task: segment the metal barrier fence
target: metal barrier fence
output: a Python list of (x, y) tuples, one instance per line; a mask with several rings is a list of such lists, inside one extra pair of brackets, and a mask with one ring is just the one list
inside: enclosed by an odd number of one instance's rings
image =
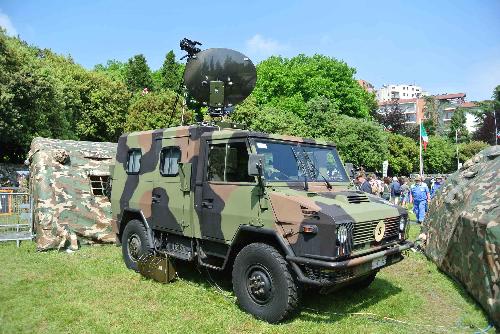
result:
[(32, 212), (32, 202), (30, 194), (26, 192), (21, 192), (19, 188), (0, 188), (0, 241), (16, 241), (18, 248), (21, 240), (31, 240), (33, 237)]

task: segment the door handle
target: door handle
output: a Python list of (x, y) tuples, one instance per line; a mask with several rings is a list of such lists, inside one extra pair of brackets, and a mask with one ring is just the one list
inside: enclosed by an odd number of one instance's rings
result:
[(213, 207), (213, 199), (208, 199), (206, 200), (201, 202), (201, 204), (203, 208), (212, 209)]

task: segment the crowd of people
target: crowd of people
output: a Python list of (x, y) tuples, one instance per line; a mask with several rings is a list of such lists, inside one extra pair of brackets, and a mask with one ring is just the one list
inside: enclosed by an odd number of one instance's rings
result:
[(407, 208), (412, 204), (418, 223), (422, 223), (428, 210), (429, 203), (443, 183), (443, 176), (438, 176), (435, 178), (429, 178), (423, 179), (418, 175), (412, 179), (405, 177), (388, 177), (380, 178), (374, 173), (367, 175), (362, 171), (356, 176), (355, 183), (359, 190), (382, 198), (396, 205), (400, 205)]

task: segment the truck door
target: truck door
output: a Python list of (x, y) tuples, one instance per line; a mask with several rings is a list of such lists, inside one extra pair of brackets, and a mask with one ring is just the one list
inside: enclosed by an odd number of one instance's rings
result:
[(183, 153), (180, 148), (187, 147), (187, 137), (179, 138), (164, 138), (161, 140), (161, 148), (159, 151), (159, 163), (155, 174), (154, 187), (152, 193), (152, 208), (153, 224), (155, 229), (186, 235), (191, 235), (190, 225), (188, 217), (185, 211), (190, 199), (190, 191), (182, 191), (179, 166)]
[(257, 224), (259, 201), (258, 195), (259, 191), (255, 177), (249, 176), (247, 167), (248, 161), (249, 148), (246, 138), (221, 141), (208, 141), (208, 156), (205, 165), (202, 185), (201, 208), (201, 234), (202, 238), (216, 239), (230, 241), (234, 236), (240, 225), (249, 224)]

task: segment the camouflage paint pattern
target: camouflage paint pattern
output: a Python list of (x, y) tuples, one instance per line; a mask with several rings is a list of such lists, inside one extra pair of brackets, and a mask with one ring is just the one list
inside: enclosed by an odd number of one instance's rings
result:
[(424, 226), (426, 237), (425, 254), (436, 263), (439, 268), (463, 284), (468, 291), (482, 306), (489, 314), (498, 327), (500, 324), (500, 193), (500, 146), (493, 146), (484, 150), (466, 162), (461, 169), (450, 176), (441, 187), (436, 196), (431, 203), (427, 219)]
[[(296, 143), (305, 143), (334, 146), (330, 143), (295, 137), (268, 134), (232, 129), (223, 129), (213, 126), (186, 126), (173, 128), (124, 134), (119, 140), (113, 176), (111, 198), (114, 230), (119, 236), (123, 230), (121, 222), (124, 210), (131, 209), (141, 211), (149, 226), (161, 231), (172, 232), (186, 236), (231, 244), (240, 226), (247, 225), (276, 231), (286, 239), (298, 256), (313, 256), (325, 259), (333, 259), (343, 254), (335, 246), (336, 224), (349, 222), (354, 225), (354, 234), (359, 227), (365, 235), (355, 250), (359, 255), (404, 241), (404, 233), (399, 232), (399, 218), (407, 215), (406, 210), (375, 197), (355, 191), (350, 182), (334, 183), (333, 189), (328, 189), (323, 182), (309, 182), (309, 191), (303, 190), (303, 182), (270, 182), (266, 184), (264, 194), (257, 181), (241, 183), (206, 181), (205, 175), (208, 143), (225, 143), (235, 141), (244, 141), (252, 152), (256, 152), (252, 138), (272, 139)], [(191, 175), (189, 191), (180, 190), (181, 175), (162, 177), (159, 172), (160, 164), (160, 149), (166, 146), (178, 146), (182, 152), (180, 163), (190, 169)], [(141, 167), (139, 174), (127, 174), (127, 157), (129, 150), (134, 148), (142, 150)], [(373, 236), (373, 229), (381, 219), (390, 227), (386, 233), (388, 237), (377, 243)], [(320, 230), (313, 236), (305, 236), (301, 231), (302, 224), (316, 224)], [(208, 196), (212, 201), (210, 210), (204, 209), (202, 203)], [(152, 204), (153, 196), (161, 202)]]
[(107, 196), (93, 195), (90, 182), (90, 175), (101, 176), (109, 175), (109, 167), (114, 164), (114, 157), (116, 153), (116, 144), (39, 138), (35, 138), (32, 142), (28, 157), (30, 165), (30, 184), (33, 201), (33, 219), (36, 232), (36, 242), (38, 250), (58, 249), (67, 247), (74, 250), (78, 248), (78, 244), (103, 243), (115, 242), (115, 236), (111, 227), (111, 205)]

